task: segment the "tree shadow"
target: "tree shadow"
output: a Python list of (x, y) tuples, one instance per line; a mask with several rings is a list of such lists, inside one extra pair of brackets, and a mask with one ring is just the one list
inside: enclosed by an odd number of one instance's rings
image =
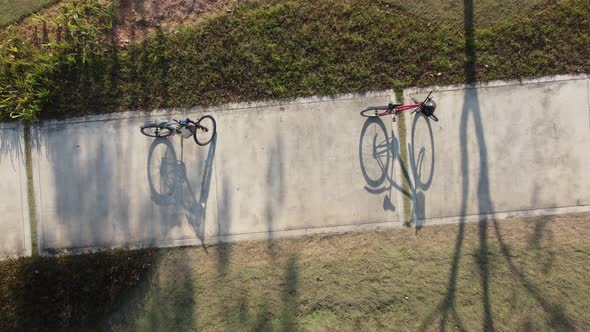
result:
[(296, 326), (297, 303), (298, 299), (298, 281), (299, 283), (298, 263), (297, 258), (293, 256), (289, 258), (286, 268), (285, 279), (285, 285), (282, 298), (283, 302), (283, 308), (281, 313), (282, 327), (282, 331), (293, 331)]
[[(245, 330), (264, 331), (270, 330), (287, 331), (298, 331), (297, 322), (299, 291), (299, 260), (296, 254), (290, 254), (285, 263), (284, 268), (285, 271), (280, 283), (281, 288), (280, 292), (280, 304), (271, 302), (268, 298), (264, 298), (261, 303), (251, 303), (245, 295), (238, 298), (238, 318), (240, 326)], [(272, 265), (283, 264), (283, 260), (272, 259)], [(225, 304), (224, 312), (230, 313), (229, 305)], [(228, 325), (226, 330), (232, 330), (232, 327)]]
[[(491, 213), (493, 209), (489, 189), (489, 183), (487, 167), (487, 150), (484, 137), (477, 92), (474, 86), (468, 86), (464, 97), (460, 128), (461, 165), (462, 193), (459, 226), (447, 288), (447, 293), (435, 311), (422, 323), (422, 329), (434, 321), (435, 315), (440, 314), (441, 318), (439, 327), (441, 331), (445, 331), (450, 314), (461, 330), (466, 330), (455, 308), (456, 302), (457, 281), (464, 237), (465, 226), (469, 197), (469, 179), (468, 124), (469, 116), (473, 117), (480, 161), (479, 165), (480, 173), (478, 187), (479, 214)], [(489, 274), (487, 234), (487, 219), (479, 222), (479, 232), (480, 248), (478, 254), (478, 264), (480, 272), (483, 292), (482, 298), (484, 315), (483, 320), (483, 330), (495, 330), (493, 322), (489, 297)], [(464, 70), (466, 83), (470, 85), (474, 83), (476, 78), (476, 52), (474, 36), (473, 7), (473, 0), (464, 0), (465, 55), (466, 59)]]
[[(31, 139), (32, 154), (37, 174), (36, 207), (42, 209), (38, 211), (39, 251), (48, 254), (78, 252), (90, 247), (111, 247), (113, 222), (116, 217), (126, 221), (129, 214), (129, 194), (125, 191), (113, 191), (113, 186), (124, 184), (127, 180), (114, 165), (122, 161), (117, 158), (122, 155), (122, 146), (110, 144), (109, 140), (117, 131), (115, 122), (98, 129), (88, 125), (74, 126), (63, 123), (39, 123), (32, 128)], [(128, 223), (120, 223), (117, 233), (128, 233)], [(58, 226), (60, 232), (46, 231)], [(44, 148), (46, 160), (40, 155)], [(119, 202), (117, 206), (112, 205), (113, 200)], [(53, 201), (45, 200), (49, 196)], [(99, 139), (89, 139), (96, 136)], [(50, 172), (50, 177), (44, 172)], [(44, 171), (41, 167), (49, 168)]]
[(575, 325), (569, 316), (566, 314), (564, 306), (552, 302), (543, 295), (541, 289), (533, 284), (527, 277), (525, 272), (518, 268), (512, 259), (514, 257), (508, 245), (503, 240), (499, 223), (495, 220), (493, 223), (494, 228), (500, 247), (502, 253), (509, 266), (510, 272), (522, 285), (530, 296), (537, 301), (548, 315), (549, 321), (551, 328), (564, 331), (575, 331), (576, 329)]
[[(456, 304), (456, 296), (458, 276), (462, 248), (465, 232), (465, 226), (469, 197), (469, 174), (470, 169), (468, 144), (473, 142), (477, 144), (477, 152), (479, 159), (477, 166), (479, 173), (477, 188), (477, 198), (479, 215), (493, 214), (494, 210), (489, 184), (488, 158), (480, 107), (478, 93), (475, 83), (477, 76), (476, 64), (477, 64), (473, 6), (473, 0), (464, 0), (465, 57), (466, 61), (464, 69), (467, 86), (464, 97), (460, 126), (460, 131), (462, 194), (459, 225), (451, 267), (447, 285), (447, 293), (434, 311), (422, 323), (421, 330), (425, 330), (427, 326), (434, 322), (436, 316), (440, 314), (439, 329), (445, 331), (450, 317), (454, 318), (454, 323), (462, 330), (466, 330), (457, 311)], [(479, 240), (479, 248), (476, 261), (481, 279), (483, 312), (482, 329), (488, 331), (496, 330), (494, 323), (490, 298), (490, 267), (488, 259), (489, 248), (488, 239), (489, 222), (492, 223), (502, 253), (508, 264), (512, 274), (525, 288), (531, 296), (537, 300), (545, 311), (549, 314), (552, 327), (567, 330), (573, 330), (574, 326), (561, 307), (552, 303), (543, 296), (538, 288), (533, 285), (512, 261), (512, 255), (509, 248), (503, 240), (499, 225), (496, 220), (481, 219), (478, 226)], [(475, 130), (475, 139), (468, 137), (470, 116)]]
[(554, 221), (555, 217), (553, 216), (544, 216), (535, 221), (533, 233), (528, 242), (528, 249), (537, 251), (536, 260), (542, 267), (543, 273), (548, 274), (553, 266), (555, 259), (555, 253), (552, 246), (554, 235), (552, 230), (548, 226)]
[(277, 135), (273, 145), (270, 150), (270, 157), (268, 163), (266, 178), (266, 193), (267, 197), (266, 202), (266, 213), (265, 217), (267, 226), (267, 249), (272, 258), (275, 259), (278, 253), (275, 251), (274, 234), (274, 221), (277, 214), (281, 211), (284, 201), (285, 173), (283, 161), (283, 143), (281, 135)]
[[(29, 222), (28, 217), (29, 211), (25, 203), (28, 197), (26, 189), (28, 184), (27, 175), (28, 171), (26, 165), (30, 157), (30, 146), (27, 142), (30, 135), (30, 127), (15, 122), (13, 123), (0, 123), (0, 172), (3, 177), (0, 187), (2, 198), (0, 202), (0, 208), (3, 213), (0, 222), (2, 229), (0, 236), (0, 259), (15, 256), (27, 255), (27, 250), (25, 242), (30, 235), (25, 232), (24, 222)], [(32, 251), (34, 256), (36, 254), (33, 241)]]
[(148, 272), (144, 275), (138, 285), (122, 296), (118, 305), (114, 307), (116, 311), (104, 318), (94, 331), (117, 331), (121, 330), (136, 331), (179, 331), (198, 328), (197, 319), (195, 313), (198, 302), (195, 281), (191, 274), (193, 267), (190, 260), (190, 248), (180, 248), (172, 252), (166, 249), (158, 251), (154, 257)]

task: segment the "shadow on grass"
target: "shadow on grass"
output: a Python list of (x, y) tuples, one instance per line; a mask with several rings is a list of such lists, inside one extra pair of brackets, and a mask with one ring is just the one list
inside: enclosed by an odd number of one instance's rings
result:
[(97, 330), (102, 331), (177, 331), (197, 329), (197, 320), (195, 314), (197, 306), (195, 283), (191, 276), (192, 268), (190, 261), (191, 248), (181, 248), (173, 250), (164, 249), (159, 250), (154, 259), (152, 268), (139, 285), (131, 292), (124, 296), (120, 304), (116, 307), (116, 311), (99, 325)]
[(533, 233), (528, 243), (529, 248), (537, 252), (536, 259), (538, 263), (542, 265), (544, 274), (549, 274), (555, 260), (555, 253), (552, 246), (554, 236), (553, 232), (546, 227), (555, 220), (555, 216), (544, 216), (535, 222)]
[(493, 225), (500, 247), (501, 251), (509, 266), (512, 276), (520, 282), (530, 296), (536, 300), (541, 306), (548, 316), (550, 327), (557, 330), (564, 331), (574, 331), (576, 328), (573, 322), (566, 313), (563, 306), (552, 302), (543, 295), (541, 289), (533, 284), (527, 277), (525, 272), (519, 269), (511, 258), (515, 256), (511, 252), (509, 247), (503, 240), (499, 223), (494, 220)]
[(286, 266), (285, 281), (285, 285), (282, 298), (283, 302), (283, 308), (281, 313), (282, 329), (284, 331), (291, 331), (295, 329), (296, 325), (297, 306), (298, 294), (298, 265), (296, 257), (290, 257)]
[[(281, 279), (278, 290), (280, 292), (279, 297), (280, 302), (276, 302), (272, 300), (274, 296), (264, 294), (259, 297), (262, 301), (256, 302), (252, 301), (250, 296), (247, 296), (248, 290), (242, 289), (238, 290), (242, 295), (237, 299), (237, 303), (224, 303), (224, 311), (228, 316), (224, 317), (225, 325), (225, 330), (235, 330), (239, 326), (242, 330), (263, 331), (269, 330), (284, 331), (292, 331), (297, 330), (297, 322), (299, 291), (299, 265), (297, 255), (289, 255), (284, 264), (284, 274)], [(272, 265), (283, 264), (277, 260), (272, 260)], [(237, 313), (232, 312), (232, 308), (237, 308)], [(264, 293), (275, 291), (274, 290), (265, 290)]]
[(25, 330), (77, 330), (94, 327), (116, 307), (123, 296), (144, 281), (153, 259), (153, 250), (127, 251), (115, 250), (83, 255), (48, 257), (22, 258), (0, 262), (0, 331)]

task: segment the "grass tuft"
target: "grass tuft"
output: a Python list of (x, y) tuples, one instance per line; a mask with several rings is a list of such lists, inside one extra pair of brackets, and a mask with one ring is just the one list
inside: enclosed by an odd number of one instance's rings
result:
[(29, 15), (33, 13), (51, 5), (57, 2), (59, 0), (3, 0), (0, 4), (0, 27), (16, 22)]

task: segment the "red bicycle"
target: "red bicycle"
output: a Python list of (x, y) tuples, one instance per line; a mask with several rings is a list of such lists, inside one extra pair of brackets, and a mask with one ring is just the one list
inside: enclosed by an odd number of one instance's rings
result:
[(390, 103), (385, 106), (369, 106), (364, 110), (359, 113), (365, 117), (378, 117), (388, 115), (392, 115), (392, 121), (395, 122), (397, 115), (407, 110), (414, 109), (411, 113), (421, 112), (427, 117), (435, 121), (438, 121), (438, 119), (434, 114), (436, 108), (436, 104), (431, 97), (432, 91), (431, 91), (423, 102), (418, 102), (416, 99), (412, 98), (413, 104), (400, 104)]

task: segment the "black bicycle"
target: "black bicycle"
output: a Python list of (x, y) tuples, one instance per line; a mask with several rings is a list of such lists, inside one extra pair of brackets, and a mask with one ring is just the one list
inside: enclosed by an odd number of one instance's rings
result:
[(172, 121), (168, 120), (156, 119), (140, 126), (141, 133), (150, 137), (167, 137), (173, 135), (180, 135), (184, 140), (192, 136), (197, 145), (204, 146), (210, 143), (216, 133), (216, 121), (211, 115), (205, 115), (195, 122), (189, 118), (182, 120), (173, 119)]

